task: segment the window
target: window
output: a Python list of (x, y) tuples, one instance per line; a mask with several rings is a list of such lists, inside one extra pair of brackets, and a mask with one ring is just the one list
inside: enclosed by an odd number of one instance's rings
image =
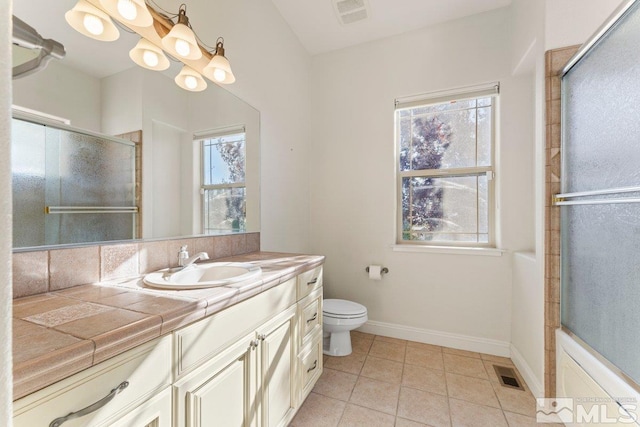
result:
[(405, 243), (456, 246), (490, 246), (494, 244), (493, 229), (494, 127), (497, 95), (499, 91), (498, 82), (490, 85), (452, 92), (443, 92), (396, 100), (395, 119), (397, 159), (398, 210), (397, 243)]
[(204, 234), (213, 234), (232, 231), (238, 232), (245, 231), (246, 213), (246, 186), (245, 181), (246, 159), (246, 144), (244, 128), (237, 128), (215, 133), (210, 133), (204, 137), (200, 137), (202, 165), (202, 176), (201, 183), (203, 230)]

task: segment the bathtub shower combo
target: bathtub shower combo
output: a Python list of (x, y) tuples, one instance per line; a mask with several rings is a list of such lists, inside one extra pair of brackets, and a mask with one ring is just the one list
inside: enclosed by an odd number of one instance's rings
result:
[[(574, 399), (574, 421), (580, 424), (604, 424), (613, 418), (620, 422), (633, 425), (640, 411), (640, 109), (640, 1), (625, 1), (608, 22), (580, 49), (563, 70), (562, 81), (562, 193), (555, 196), (555, 205), (561, 207), (561, 329), (557, 331), (557, 396)], [(580, 402), (592, 405), (578, 408)]]

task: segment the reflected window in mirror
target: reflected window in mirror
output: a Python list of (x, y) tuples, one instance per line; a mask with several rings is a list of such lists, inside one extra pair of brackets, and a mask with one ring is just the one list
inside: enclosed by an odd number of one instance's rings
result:
[(246, 225), (246, 136), (244, 126), (213, 132), (196, 140), (201, 146), (201, 166), (202, 174), (201, 185), (203, 229), (203, 234), (219, 234), (223, 232), (244, 232)]

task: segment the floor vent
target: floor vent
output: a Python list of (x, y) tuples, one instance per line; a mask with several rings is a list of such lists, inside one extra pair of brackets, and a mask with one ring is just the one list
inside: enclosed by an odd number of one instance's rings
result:
[(333, 0), (334, 10), (338, 19), (341, 24), (345, 25), (364, 20), (369, 17), (369, 9), (368, 0)]
[(517, 376), (514, 369), (510, 367), (501, 366), (493, 365), (498, 378), (502, 386), (515, 389), (521, 390), (525, 390)]

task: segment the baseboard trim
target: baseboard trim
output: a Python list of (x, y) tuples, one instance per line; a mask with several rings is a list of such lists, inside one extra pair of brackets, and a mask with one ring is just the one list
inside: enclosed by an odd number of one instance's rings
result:
[(465, 335), (419, 328), (376, 321), (369, 321), (357, 330), (362, 332), (425, 343), (430, 344), (500, 356), (505, 357), (510, 357), (510, 343), (502, 341)]
[(514, 364), (522, 376), (527, 385), (535, 397), (544, 397), (544, 387), (541, 381), (535, 375), (529, 364), (527, 363), (525, 359), (515, 346), (511, 345), (510, 344), (511, 358)]

